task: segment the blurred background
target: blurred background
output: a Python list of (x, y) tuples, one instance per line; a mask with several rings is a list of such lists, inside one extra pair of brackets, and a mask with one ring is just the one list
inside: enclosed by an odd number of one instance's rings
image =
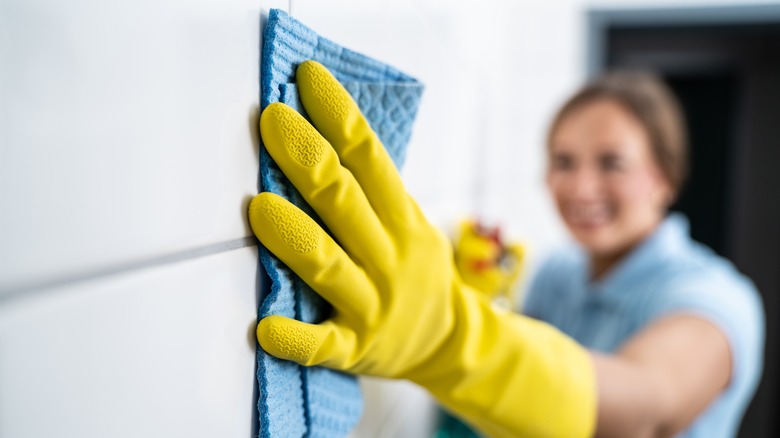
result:
[[(780, 2), (625, 0), (604, 1), (340, 0), (325, 1), (169, 0), (106, 1), (0, 0), (0, 437), (211, 436), (252, 436), (257, 274), (255, 241), (245, 219), (246, 204), (257, 191), (257, 136), (259, 40), (262, 17), (272, 7), (284, 9), (322, 35), (352, 49), (394, 65), (427, 84), (403, 174), (408, 188), (432, 221), (450, 231), (458, 219), (472, 215), (502, 226), (510, 237), (527, 243), (531, 270), (550, 249), (567, 238), (544, 187), (544, 138), (553, 112), (588, 76), (613, 67), (647, 68), (663, 76), (684, 104), (692, 147), (692, 177), (676, 207), (691, 218), (693, 236), (730, 259), (759, 286), (767, 312), (766, 364), (763, 381), (743, 424), (742, 436), (767, 437), (778, 435), (777, 327), (780, 284), (780, 41)], [(423, 392), (407, 383), (364, 379), (366, 413), (352, 436), (429, 437), (435, 426), (435, 407)]]

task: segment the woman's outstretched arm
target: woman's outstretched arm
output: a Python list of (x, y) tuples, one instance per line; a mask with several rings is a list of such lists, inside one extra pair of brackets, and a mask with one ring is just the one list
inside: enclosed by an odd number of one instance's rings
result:
[(663, 437), (672, 436), (686, 429), (729, 384), (732, 366), (729, 342), (724, 333), (712, 323), (699, 316), (683, 314), (677, 314), (660, 319), (632, 338), (614, 355), (592, 354), (597, 377), (598, 404), (597, 437)]

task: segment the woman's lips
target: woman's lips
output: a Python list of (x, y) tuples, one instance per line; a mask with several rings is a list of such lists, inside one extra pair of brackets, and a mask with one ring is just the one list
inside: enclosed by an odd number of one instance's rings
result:
[(604, 204), (590, 204), (588, 205), (576, 205), (568, 206), (565, 210), (565, 216), (566, 220), (570, 226), (580, 229), (589, 230), (595, 229), (605, 225), (612, 219), (613, 215), (612, 209)]

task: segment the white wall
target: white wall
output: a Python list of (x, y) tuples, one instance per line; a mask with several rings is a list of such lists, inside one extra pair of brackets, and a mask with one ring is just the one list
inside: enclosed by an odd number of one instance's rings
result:
[[(49, 0), (0, 0), (0, 325), (0, 437), (250, 436), (252, 423), (256, 293), (256, 250), (245, 217), (246, 204), (256, 192), (259, 16), (270, 7), (288, 8), (287, 1), (211, 0), (59, 1)], [(402, 68), (428, 85), (403, 174), (409, 188), (433, 222), (449, 228), (458, 217), (475, 214), (505, 225), (511, 235), (529, 242), (535, 260), (564, 235), (543, 188), (543, 133), (553, 110), (584, 78), (584, 20), (585, 0), (534, 1), (294, 0), (292, 14), (332, 40)], [(355, 436), (423, 436), (432, 424), (426, 395), (407, 384), (367, 381), (367, 413)], [(678, 2), (617, 0), (600, 6), (671, 6)], [(693, 0), (689, 5), (715, 3)]]
[(174, 0), (102, 1), (1, 0), (0, 5), (0, 277), (0, 437), (91, 437), (250, 436), (252, 427), (256, 305), (256, 247), (247, 246), (246, 204), (257, 191), (258, 38), (261, 3), (244, 0)]

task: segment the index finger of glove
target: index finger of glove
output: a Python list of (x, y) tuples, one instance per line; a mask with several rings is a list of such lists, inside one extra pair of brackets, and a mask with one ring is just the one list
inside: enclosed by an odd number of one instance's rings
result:
[(381, 221), (386, 224), (405, 223), (410, 216), (413, 209), (399, 174), (391, 158), (350, 95), (332, 74), (322, 65), (314, 61), (305, 61), (297, 68), (296, 76), (300, 96), (308, 114), (318, 130), (330, 143), (337, 152), (342, 163), (355, 177)]

